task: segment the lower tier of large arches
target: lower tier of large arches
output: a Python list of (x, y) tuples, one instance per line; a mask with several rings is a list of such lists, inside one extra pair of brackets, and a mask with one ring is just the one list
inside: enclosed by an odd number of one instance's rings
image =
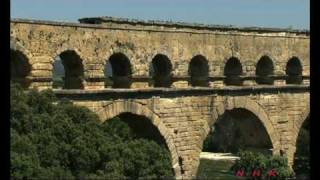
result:
[[(306, 109), (306, 104), (298, 104), (298, 99), (305, 98), (307, 105), (307, 94), (301, 94), (300, 97), (295, 99), (288, 95), (278, 95), (278, 100), (270, 101), (265, 101), (266, 97), (260, 96), (232, 96), (224, 97), (220, 96), (164, 98), (156, 97), (140, 99), (96, 100), (98, 99), (86, 100), (75, 100), (75, 104), (86, 106), (98, 114), (102, 122), (117, 116), (122, 116), (130, 114), (145, 118), (157, 130), (164, 141), (172, 157), (172, 164), (176, 177), (179, 179), (183, 178), (187, 179), (196, 176), (199, 160), (199, 156), (202, 150), (204, 141), (212, 129), (212, 126), (219, 121), (228, 124), (228, 120), (238, 121), (243, 123), (238, 124), (248, 138), (258, 136), (258, 140), (252, 138), (247, 145), (252, 146), (258, 146), (269, 150), (272, 149), (272, 154), (280, 154), (281, 151), (287, 153), (289, 160), (294, 158), (290, 152), (294, 150), (294, 146), (289, 145), (293, 140), (298, 129), (290, 128), (290, 125), (300, 118)], [(284, 105), (276, 104), (285, 101), (297, 101), (289, 103), (291, 109), (295, 108), (295, 114), (291, 110), (283, 111)], [(264, 102), (275, 103), (270, 111)], [(286, 141), (286, 134), (282, 133), (284, 127), (286, 132), (290, 134), (291, 139)], [(293, 119), (284, 118), (288, 114), (294, 114)], [(283, 119), (288, 119), (288, 121), (279, 123), (277, 122)], [(249, 132), (257, 129), (260, 132)], [(225, 129), (229, 126), (221, 126)], [(229, 119), (225, 116), (232, 116)], [(251, 119), (255, 120), (251, 124)], [(278, 114), (277, 116), (272, 114)]]

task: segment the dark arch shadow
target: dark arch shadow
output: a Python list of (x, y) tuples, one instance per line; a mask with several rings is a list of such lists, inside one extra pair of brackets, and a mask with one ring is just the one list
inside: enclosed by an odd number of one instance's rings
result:
[[(155, 141), (156, 142), (161, 146), (166, 148), (169, 152), (169, 149), (164, 138), (159, 131), (151, 122), (151, 120), (144, 116), (134, 114), (127, 112), (123, 113), (122, 113), (116, 116), (117, 117), (123, 122), (124, 122), (134, 131), (137, 136), (137, 138), (142, 138)], [(104, 122), (104, 123), (108, 123), (108, 120)]]
[[(84, 79), (84, 72), (83, 63), (82, 65), (83, 60), (80, 57), (75, 51), (71, 50), (67, 50), (63, 52), (55, 59), (55, 61), (53, 65), (53, 79), (58, 77), (62, 79), (59, 86), (63, 85), (62, 88), (65, 89), (84, 89), (83, 81)], [(54, 85), (58, 82), (53, 82), (53, 86)]]
[(189, 68), (188, 72), (190, 77), (190, 83), (193, 87), (194, 86), (208, 87), (209, 85), (208, 77), (209, 73), (209, 68), (207, 59), (203, 56), (201, 55), (197, 55), (192, 58), (189, 64)]
[[(112, 86), (114, 88), (130, 88), (132, 81), (131, 79), (132, 73), (130, 61), (123, 53), (114, 53), (114, 54), (110, 56), (109, 61), (111, 65), (112, 73), (112, 77), (109, 78), (111, 78), (113, 83)], [(105, 65), (105, 74), (109, 74), (106, 72), (107, 68), (106, 70), (107, 67)]]
[[(124, 137), (126, 141), (132, 138), (134, 138), (131, 140), (138, 139), (145, 139), (157, 143), (160, 147), (165, 149), (169, 155), (168, 159), (170, 159), (170, 163), (169, 161), (170, 167), (172, 163), (172, 158), (170, 152), (170, 150), (167, 144), (165, 139), (161, 134), (157, 127), (152, 123), (150, 119), (144, 116), (135, 114), (128, 112), (124, 112), (119, 114), (111, 119), (105, 120), (104, 123), (112, 123), (112, 127), (113, 126), (115, 131), (118, 130), (118, 132), (113, 133)], [(130, 130), (128, 131), (127, 132), (125, 128), (121, 127), (121, 124), (117, 124), (117, 120), (125, 123), (129, 126)], [(171, 171), (173, 176), (175, 175), (175, 171), (173, 167), (171, 167)], [(166, 159), (164, 155), (162, 159)]]
[(11, 81), (12, 81), (19, 84), (24, 88), (28, 88), (30, 85), (31, 81), (27, 79), (27, 76), (30, 75), (31, 69), (32, 69), (28, 59), (23, 53), (17, 50), (12, 50), (11, 48), (10, 53), (10, 71)]
[(270, 76), (273, 75), (274, 68), (272, 60), (267, 56), (262, 56), (258, 62), (256, 68), (256, 74), (257, 78), (256, 80), (257, 84), (267, 84), (272, 85), (273, 83), (273, 78)]
[(293, 169), (298, 179), (309, 178), (310, 180), (310, 121), (309, 116), (311, 115), (308, 115), (308, 116), (303, 123), (299, 131), (299, 132), (296, 143), (296, 151), (294, 155)]
[(287, 62), (286, 69), (286, 76), (287, 74), (286, 84), (301, 84), (302, 82), (302, 66), (300, 61), (297, 57), (293, 57)]
[(102, 106), (102, 108), (97, 111), (100, 120), (103, 122), (106, 120), (111, 119), (123, 113), (131, 112), (129, 113), (134, 114), (141, 116), (143, 116), (150, 120), (150, 121), (157, 129), (160, 133), (165, 139), (167, 145), (170, 151), (172, 160), (172, 167), (174, 168), (175, 174), (177, 178), (181, 177), (182, 173), (181, 171), (183, 170), (181, 166), (178, 161), (178, 159), (179, 155), (171, 133), (166, 127), (160, 119), (160, 117), (146, 106), (136, 102), (128, 100), (123, 100), (125, 101), (116, 101), (112, 103), (106, 103), (108, 104)]
[(224, 73), (225, 79), (224, 83), (227, 85), (242, 85), (242, 80), (240, 76), (242, 75), (242, 66), (239, 59), (235, 57), (231, 57), (227, 62), (224, 68)]
[(171, 73), (172, 69), (172, 65), (170, 59), (165, 55), (161, 54), (157, 54), (152, 60), (152, 69), (154, 70), (150, 70), (150, 73), (153, 79), (154, 83), (154, 87), (171, 87), (172, 81), (172, 75)]
[(271, 155), (273, 146), (271, 139), (266, 129), (261, 121), (256, 115), (249, 111), (245, 109), (241, 108), (236, 108), (231, 110), (226, 110), (223, 115), (221, 115), (213, 126), (204, 143), (203, 147), (203, 151), (215, 152), (232, 153), (236, 153), (240, 150), (244, 150), (255, 151)]

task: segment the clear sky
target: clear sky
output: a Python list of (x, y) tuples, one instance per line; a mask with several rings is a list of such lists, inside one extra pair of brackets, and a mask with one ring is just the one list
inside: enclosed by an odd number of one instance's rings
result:
[(295, 29), (309, 29), (310, 4), (308, 0), (11, 0), (11, 18), (21, 18), (45, 20), (65, 21), (70, 22), (77, 22), (77, 19), (85, 17), (108, 16), (131, 18), (145, 20), (163, 20), (180, 21), (192, 23), (217, 24), (221, 25), (250, 26), (271, 27), (286, 28), (291, 27)]

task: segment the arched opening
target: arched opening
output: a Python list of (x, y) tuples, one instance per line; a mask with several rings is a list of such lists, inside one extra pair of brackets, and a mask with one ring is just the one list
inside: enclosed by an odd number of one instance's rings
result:
[(261, 57), (257, 64), (256, 69), (256, 74), (257, 78), (256, 80), (257, 84), (267, 84), (272, 85), (273, 83), (273, 78), (270, 76), (274, 74), (273, 73), (274, 69), (272, 60), (267, 56), (262, 56), (264, 57)]
[(189, 66), (190, 84), (193, 86), (198, 86), (207, 87), (208, 85), (208, 75), (209, 69), (208, 62), (204, 56), (198, 55), (191, 59)]
[(158, 54), (152, 59), (152, 69), (150, 69), (150, 73), (153, 79), (154, 87), (170, 87), (172, 83), (171, 78), (172, 65), (169, 59), (166, 55)]
[(83, 83), (84, 75), (84, 70), (82, 62), (82, 60), (78, 54), (74, 51), (72, 50), (63, 51), (60, 55), (55, 58), (53, 65), (53, 88), (72, 89), (83, 89), (84, 87)]
[(10, 55), (11, 61), (10, 65), (11, 75), (11, 81), (12, 81), (19, 84), (24, 88), (28, 88), (30, 84), (30, 80), (29, 82), (26, 77), (30, 74), (31, 70), (31, 66), (28, 61), (28, 59), (22, 52), (15, 50), (10, 50)]
[(242, 85), (242, 81), (240, 76), (242, 75), (242, 66), (239, 60), (240, 59), (234, 58), (236, 57), (231, 57), (227, 62), (224, 69), (225, 80), (225, 84), (228, 85)]
[(251, 112), (245, 109), (239, 108), (231, 110), (226, 110), (224, 114), (219, 118), (213, 126), (204, 144), (204, 150), (211, 152), (230, 152), (235, 153), (239, 151), (240, 149), (245, 150), (259, 151), (271, 154), (273, 152), (269, 150), (272, 149), (272, 143), (270, 138), (264, 126), (257, 116)]
[(288, 62), (286, 66), (286, 76), (287, 74), (286, 84), (301, 84), (302, 82), (302, 66), (299, 59), (296, 57), (292, 57)]
[[(110, 67), (111, 64), (111, 68), (106, 67), (108, 66), (108, 63), (106, 63), (105, 68), (105, 74), (109, 75), (109, 78), (112, 79), (112, 87), (115, 88), (130, 88), (132, 82), (131, 81), (131, 77), (132, 73), (130, 61), (129, 60), (124, 54), (120, 53), (116, 53), (112, 55), (111, 55), (109, 59), (110, 64), (109, 67)], [(113, 69), (109, 71), (110, 72), (111, 71), (111, 73), (107, 73), (109, 69)]]
[(294, 155), (294, 159), (293, 168), (295, 172), (297, 179), (310, 179), (310, 124), (309, 115), (302, 125), (302, 126), (299, 131), (298, 137), (296, 143), (296, 151)]
[(237, 158), (236, 153), (242, 150), (254, 152), (259, 152), (271, 156), (273, 147), (271, 139), (265, 127), (260, 119), (250, 111), (242, 108), (236, 108), (231, 110), (226, 110), (217, 120), (213, 125), (203, 144), (202, 152), (200, 155), (200, 163), (197, 177), (200, 178), (207, 176), (211, 177), (214, 176), (224, 179), (233, 179), (235, 178), (230, 171), (231, 168)]
[[(109, 125), (107, 132), (112, 135), (118, 137), (119, 141), (115, 143), (126, 144), (119, 151), (123, 153), (117, 154), (117, 161), (122, 162), (123, 159), (127, 165), (118, 167), (117, 171), (121, 172), (123, 174), (131, 179), (137, 179), (149, 177), (154, 177), (151, 179), (160, 179), (164, 178), (166, 179), (170, 179), (174, 177), (174, 171), (172, 167), (171, 157), (169, 149), (164, 138), (159, 131), (157, 127), (152, 124), (151, 120), (144, 116), (134, 114), (126, 112), (125, 113), (121, 113), (111, 119), (105, 121), (103, 125)], [(136, 145), (140, 142), (140, 146)], [(131, 152), (129, 154), (125, 152)], [(110, 159), (112, 160), (112, 156)]]

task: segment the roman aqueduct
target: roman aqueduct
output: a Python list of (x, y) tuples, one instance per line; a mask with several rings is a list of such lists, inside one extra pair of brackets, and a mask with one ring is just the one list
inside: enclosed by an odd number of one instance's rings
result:
[[(292, 165), (296, 148), (296, 143), (300, 128), (309, 115), (309, 31), (263, 28), (244, 28), (152, 21), (140, 21), (102, 17), (79, 19), (80, 23), (67, 23), (20, 19), (11, 19), (11, 78), (26, 88), (52, 89), (58, 97), (71, 99), (75, 104), (86, 106), (98, 114), (102, 122), (106, 120), (124, 113), (129, 113), (146, 117), (157, 129), (164, 139), (172, 157), (172, 166), (178, 179), (188, 179), (196, 174), (203, 142), (214, 123), (226, 113), (230, 112), (250, 115), (262, 124), (263, 129), (251, 129), (250, 136), (257, 137), (261, 131), (265, 131), (271, 143), (273, 154), (284, 152)], [(62, 89), (53, 88), (53, 67), (58, 56), (61, 61), (65, 72)]]

